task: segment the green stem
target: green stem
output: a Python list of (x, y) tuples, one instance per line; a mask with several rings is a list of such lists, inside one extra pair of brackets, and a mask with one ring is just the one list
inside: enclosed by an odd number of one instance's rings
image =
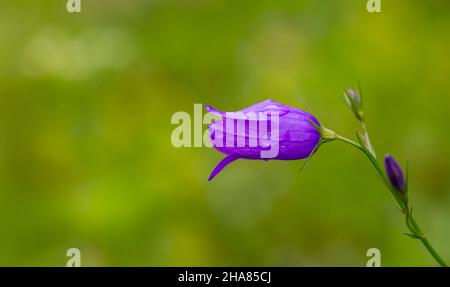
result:
[(433, 257), (440, 265), (442, 267), (447, 267), (447, 265), (446, 263), (435, 250), (430, 243), (425, 237), (421, 237), (420, 240), (425, 247)]
[(442, 267), (447, 267), (446, 263), (440, 256), (433, 247), (426, 237), (424, 236), (422, 231), (417, 222), (410, 211), (408, 211), (406, 215), (406, 217), (407, 225), (411, 232), (415, 235), (417, 239), (419, 239), (433, 257)]
[(439, 255), (428, 240), (427, 240), (417, 222), (413, 216), (411, 211), (407, 203), (404, 199), (403, 195), (396, 191), (391, 185), (382, 167), (379, 163), (374, 156), (374, 153), (366, 149), (366, 148), (355, 142), (339, 135), (336, 135), (336, 139), (337, 139), (354, 147), (363, 152), (369, 160), (375, 169), (385, 185), (394, 197), (396, 200), (405, 216), (405, 221), (408, 228), (412, 234), (412, 237), (419, 239), (427, 250), (438, 263), (443, 267), (447, 267), (447, 265), (443, 259)]

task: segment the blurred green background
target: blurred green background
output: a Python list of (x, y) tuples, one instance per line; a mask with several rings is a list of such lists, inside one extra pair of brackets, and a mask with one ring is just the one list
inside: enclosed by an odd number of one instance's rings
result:
[(342, 97), (343, 89), (362, 81), (369, 131), (379, 156), (389, 152), (404, 164), (410, 162), (410, 189), (416, 216), (431, 241), (444, 257), (450, 261), (450, 137), (448, 133), (450, 96), (450, 1), (382, 1), (382, 13), (369, 14), (366, 10), (366, 1), (172, 0), (82, 1), (82, 14), (70, 14), (65, 11), (66, 0), (52, 1), (1, 1), (0, 13), (0, 265), (29, 266), (65, 266), (67, 248), (79, 247), (83, 266), (235, 266), (365, 266), (367, 248), (380, 248), (382, 266), (436, 266), (435, 262), (419, 243), (401, 234), (406, 231), (401, 213), (365, 158), (355, 150), (341, 143), (330, 143), (322, 147), (306, 170), (299, 172), (302, 161), (238, 161), (229, 166), (212, 182), (206, 182), (210, 172), (223, 156), (210, 148), (174, 148), (171, 143), (171, 115), (179, 110), (193, 113), (193, 103), (209, 104), (223, 110), (237, 110), (270, 98), (282, 103), (306, 109), (305, 101), (325, 126), (353, 138), (357, 124)]

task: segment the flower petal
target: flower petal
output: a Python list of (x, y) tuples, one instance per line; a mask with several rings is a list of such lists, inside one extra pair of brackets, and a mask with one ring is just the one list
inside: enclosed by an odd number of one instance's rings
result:
[(220, 161), (211, 173), (209, 178), (208, 181), (211, 181), (221, 170), (234, 161), (240, 158), (240, 156), (236, 154), (230, 154)]
[(225, 116), (225, 112), (221, 111), (216, 109), (211, 106), (207, 105), (205, 105), (205, 109), (209, 112), (216, 115), (221, 116)]

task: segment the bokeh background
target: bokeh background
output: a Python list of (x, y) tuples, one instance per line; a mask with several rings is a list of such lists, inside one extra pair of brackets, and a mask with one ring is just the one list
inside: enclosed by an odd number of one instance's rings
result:
[(229, 166), (212, 182), (207, 182), (208, 174), (223, 156), (209, 148), (174, 148), (171, 143), (171, 116), (178, 111), (193, 113), (194, 103), (209, 104), (223, 110), (237, 110), (269, 98), (306, 110), (305, 102), (325, 125), (352, 138), (358, 125), (341, 97), (343, 89), (362, 82), (368, 124), (373, 142), (379, 156), (391, 152), (401, 163), (410, 165), (410, 190), (416, 216), (431, 241), (446, 259), (450, 261), (450, 136), (448, 132), (450, 97), (450, 1), (382, 1), (382, 13), (371, 14), (366, 11), (366, 1), (174, 0), (82, 1), (82, 14), (70, 14), (65, 11), (66, 0), (50, 1), (1, 1), (0, 13), (0, 265), (27, 266), (65, 266), (67, 248), (79, 247), (83, 266), (365, 266), (367, 248), (380, 248), (382, 266), (436, 266), (435, 262), (419, 243), (403, 235), (406, 230), (401, 214), (365, 158), (354, 149), (341, 143), (330, 143), (322, 147), (306, 170), (299, 172), (302, 161), (238, 161)]

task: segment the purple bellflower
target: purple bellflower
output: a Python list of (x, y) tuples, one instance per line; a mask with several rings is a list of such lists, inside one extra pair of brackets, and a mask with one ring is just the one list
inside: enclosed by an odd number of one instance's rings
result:
[(405, 190), (405, 180), (402, 169), (395, 159), (390, 155), (386, 155), (384, 159), (385, 167), (385, 171), (389, 180), (389, 181), (394, 188), (398, 191), (403, 193)]
[(205, 107), (207, 111), (221, 117), (222, 118), (213, 122), (209, 125), (210, 136), (213, 148), (226, 155), (213, 170), (209, 178), (211, 180), (225, 167), (229, 164), (238, 159), (265, 160), (273, 159), (284, 160), (295, 160), (307, 158), (314, 152), (321, 138), (318, 128), (320, 124), (313, 116), (301, 110), (281, 104), (271, 100), (267, 100), (236, 112), (223, 112), (206, 105)]

